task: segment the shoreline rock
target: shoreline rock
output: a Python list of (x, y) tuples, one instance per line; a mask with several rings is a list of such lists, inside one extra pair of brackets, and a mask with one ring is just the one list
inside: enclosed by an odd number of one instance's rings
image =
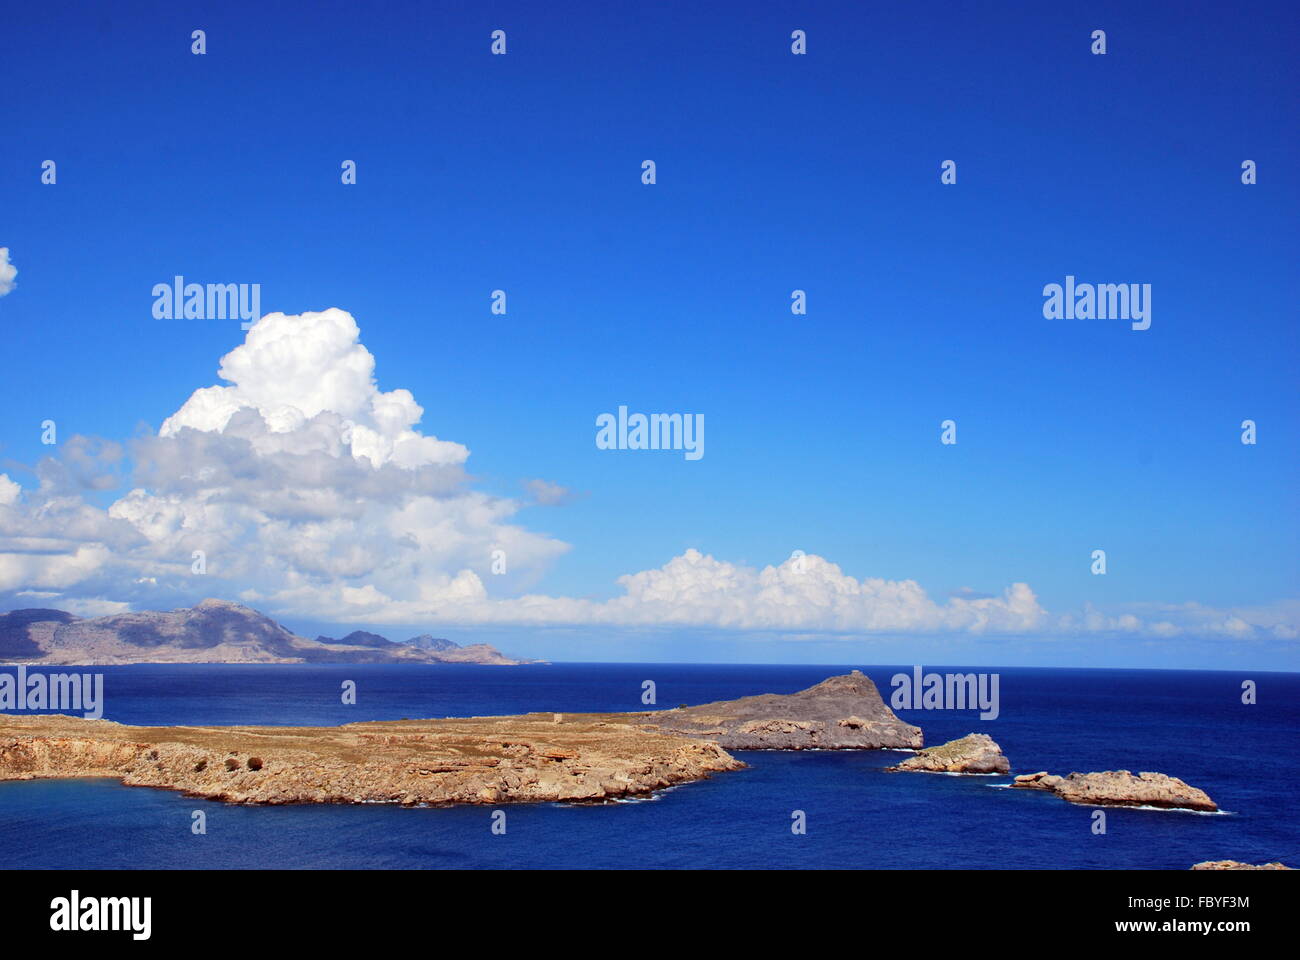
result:
[(922, 730), (899, 719), (883, 701), (873, 681), (856, 669), (849, 674), (832, 677), (804, 690), (788, 695), (768, 694), (639, 714), (639, 718), (652, 728), (668, 733), (713, 741), (725, 749), (760, 750), (921, 748), (924, 743)]
[(1010, 764), (998, 744), (987, 734), (972, 733), (963, 737), (938, 746), (926, 748), (896, 765), (885, 768), (886, 772), (928, 772), (973, 774), (1010, 773)]
[(1177, 778), (1158, 773), (1143, 772), (1136, 775), (1126, 770), (1089, 773), (1072, 773), (1064, 777), (1052, 775), (1044, 771), (1017, 776), (1011, 784), (1012, 788), (1046, 790), (1069, 802), (1097, 806), (1145, 806), (1166, 809), (1182, 809), (1215, 813), (1219, 808), (1207, 794)]
[(126, 785), (176, 789), (188, 795), (229, 802), (257, 804), (386, 802), (404, 804), (600, 801), (639, 795), (746, 766), (716, 744), (647, 730), (620, 714), (565, 714), (558, 722), (550, 713), (505, 717), (351, 723), (340, 727), (142, 727), (56, 715), (30, 716), (0, 715), (0, 780), (111, 776)]
[(1190, 869), (1199, 871), (1208, 870), (1290, 870), (1294, 869), (1279, 862), (1272, 862), (1258, 865), (1254, 865), (1234, 860), (1220, 860), (1218, 861), (1204, 861), (1193, 865)]

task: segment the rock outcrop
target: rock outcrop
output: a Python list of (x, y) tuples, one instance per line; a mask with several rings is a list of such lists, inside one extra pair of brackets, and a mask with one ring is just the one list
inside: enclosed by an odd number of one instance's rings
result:
[(1057, 784), (1064, 780), (1064, 777), (1050, 774), (1045, 771), (1035, 773), (1016, 776), (1011, 786), (1018, 788), (1043, 790), (1054, 792)]
[(646, 722), (662, 732), (714, 741), (726, 749), (844, 749), (921, 748), (924, 743), (921, 729), (901, 721), (885, 704), (871, 679), (855, 669), (850, 674), (832, 677), (802, 691), (786, 695), (768, 694), (640, 714)]
[(1232, 860), (1221, 860), (1217, 861), (1206, 861), (1195, 864), (1189, 869), (1194, 870), (1289, 870), (1294, 869), (1279, 862), (1272, 862), (1258, 865), (1254, 865)]
[(1010, 766), (1000, 747), (992, 738), (984, 734), (972, 733), (944, 744), (924, 749), (894, 766), (885, 769), (891, 772), (905, 772), (909, 771), (978, 774), (1009, 773)]
[(190, 795), (231, 802), (264, 804), (389, 802), (402, 804), (489, 803), (540, 801), (596, 801), (635, 796), (745, 766), (715, 744), (648, 730), (620, 714), (545, 714), (505, 717), (358, 723), (326, 728), (258, 727), (139, 727), (61, 716), (0, 716), (0, 780), (75, 777), (112, 777), (128, 785), (178, 789)]
[(49, 665), (103, 665), (137, 663), (464, 663), (515, 665), (524, 661), (512, 660), (486, 644), (461, 647), (448, 640), (429, 645), (398, 643), (373, 633), (355, 631), (340, 640), (324, 636), (311, 640), (301, 637), (257, 611), (237, 603), (208, 598), (192, 608), (169, 611), (146, 611), (83, 619), (59, 610), (43, 609), (19, 610), (0, 615), (0, 662)]
[(1177, 778), (1158, 773), (1143, 772), (1136, 775), (1126, 770), (1091, 773), (1073, 773), (1063, 777), (1042, 772), (1017, 776), (1011, 785), (1016, 788), (1046, 790), (1071, 803), (1101, 806), (1143, 806), (1170, 809), (1183, 809), (1208, 812), (1218, 811), (1218, 807), (1207, 794)]

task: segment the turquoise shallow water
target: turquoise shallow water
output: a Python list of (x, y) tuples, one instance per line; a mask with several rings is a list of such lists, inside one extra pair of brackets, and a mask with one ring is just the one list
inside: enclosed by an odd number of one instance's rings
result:
[[(0, 783), (0, 866), (78, 868), (298, 867), (303, 868), (766, 867), (1185, 868), (1203, 859), (1279, 860), (1300, 866), (1300, 823), (1292, 799), (1299, 786), (1300, 674), (1000, 669), (1001, 716), (984, 722), (972, 711), (899, 711), (935, 744), (974, 730), (990, 733), (1003, 746), (1016, 772), (1124, 769), (1168, 772), (1206, 790), (1228, 814), (1211, 816), (1140, 810), (1108, 810), (1106, 835), (1091, 833), (1091, 811), (1039, 793), (998, 789), (1008, 778), (883, 773), (901, 754), (890, 752), (742, 752), (749, 769), (682, 786), (645, 801), (599, 805), (506, 805), (506, 835), (493, 835), (489, 807), (413, 809), (385, 806), (238, 807), (99, 780)], [(105, 668), (106, 718), (134, 724), (333, 724), (370, 719), (560, 711), (639, 710), (642, 680), (656, 680), (659, 706), (800, 689), (852, 666), (556, 664), (516, 668), (377, 666), (140, 666)], [(888, 697), (890, 676), (911, 667), (862, 667)], [(1241, 679), (1258, 681), (1259, 704), (1240, 704)], [(357, 682), (358, 704), (341, 705), (338, 690), (345, 679)], [(207, 835), (191, 833), (192, 811), (206, 813)], [(807, 834), (791, 834), (791, 814), (805, 811)]]

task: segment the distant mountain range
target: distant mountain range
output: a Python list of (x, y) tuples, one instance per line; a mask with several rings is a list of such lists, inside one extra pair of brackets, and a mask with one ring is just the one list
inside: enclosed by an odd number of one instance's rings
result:
[(296, 635), (267, 616), (238, 603), (208, 599), (191, 608), (168, 612), (146, 611), (84, 619), (57, 609), (24, 609), (0, 614), (0, 663), (102, 665), (137, 663), (464, 663), (510, 665), (533, 661), (510, 660), (488, 644), (461, 646), (452, 641), (424, 634), (402, 644), (372, 633), (357, 630), (338, 640), (323, 635), (311, 640)]

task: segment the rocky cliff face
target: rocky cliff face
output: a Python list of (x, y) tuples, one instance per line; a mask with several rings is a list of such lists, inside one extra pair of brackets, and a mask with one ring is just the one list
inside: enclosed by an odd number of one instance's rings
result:
[(646, 721), (664, 732), (711, 740), (728, 749), (843, 749), (920, 748), (923, 744), (922, 730), (898, 719), (881, 698), (873, 681), (856, 669), (849, 674), (833, 677), (805, 690), (786, 695), (768, 694), (642, 714)]
[(1009, 773), (1010, 765), (997, 743), (988, 735), (972, 733), (964, 737), (938, 746), (927, 748), (886, 770), (901, 772), (913, 771), (976, 774)]
[(116, 778), (129, 785), (179, 789), (191, 795), (232, 802), (269, 804), (390, 802), (408, 804), (598, 801), (636, 795), (745, 766), (715, 744), (653, 732), (628, 722), (626, 715), (551, 715), (361, 723), (329, 728), (244, 727), (128, 727), (108, 721), (55, 716), (0, 716), (0, 780), (95, 776)]
[(191, 608), (167, 612), (149, 611), (83, 619), (58, 610), (20, 610), (0, 615), (0, 661), (14, 663), (100, 665), (104, 664), (210, 662), (233, 663), (445, 663), (518, 664), (487, 645), (441, 650), (392, 642), (379, 635), (358, 630), (339, 640), (322, 636), (313, 641), (300, 637), (261, 613), (238, 603), (208, 599)]
[(1217, 811), (1218, 807), (1205, 793), (1177, 778), (1158, 773), (1144, 772), (1135, 775), (1126, 770), (1092, 773), (1072, 773), (1065, 777), (1040, 772), (1015, 777), (1012, 786), (1017, 788), (1046, 790), (1071, 803), (1105, 806), (1146, 806), (1170, 809), (1185, 809), (1209, 812)]

